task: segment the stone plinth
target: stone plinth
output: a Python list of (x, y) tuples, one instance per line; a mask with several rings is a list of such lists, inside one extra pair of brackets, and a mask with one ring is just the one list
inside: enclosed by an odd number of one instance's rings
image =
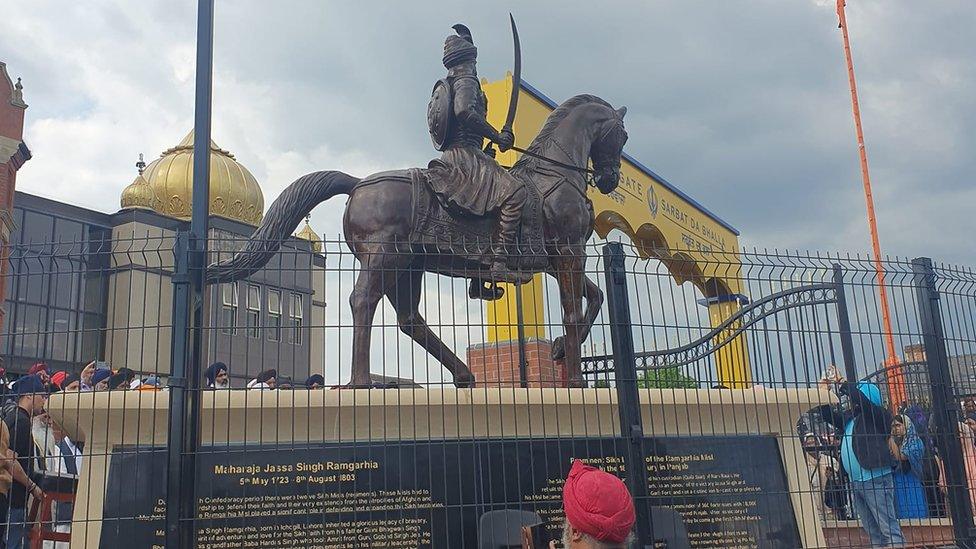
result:
[[(469, 346), (467, 353), (467, 361), (479, 387), (518, 387), (521, 383), (519, 360), (519, 346), (517, 341), (500, 341)], [(552, 344), (548, 339), (529, 338), (525, 339), (526, 369), (526, 385), (531, 388), (552, 387), (567, 387), (566, 371), (562, 363), (553, 361), (551, 357)]]
[[(477, 388), (473, 389), (411, 389), (255, 391), (240, 390), (206, 391), (202, 396), (200, 444), (213, 446), (304, 443), (308, 444), (333, 441), (362, 442), (563, 438), (620, 436), (616, 391), (610, 388), (570, 389)], [(639, 390), (645, 436), (673, 436), (767, 434), (777, 438), (791, 500), (804, 547), (827, 547), (822, 522), (816, 518), (816, 504), (800, 444), (794, 432), (796, 418), (811, 407), (837, 401), (829, 392), (812, 389), (765, 389), (760, 387), (739, 390)], [(166, 446), (169, 392), (120, 391), (92, 393), (60, 393), (50, 396), (47, 408), (75, 439), (86, 441), (71, 535), (73, 547), (98, 547), (100, 538), (104, 501), (113, 448), (124, 446), (134, 450)]]

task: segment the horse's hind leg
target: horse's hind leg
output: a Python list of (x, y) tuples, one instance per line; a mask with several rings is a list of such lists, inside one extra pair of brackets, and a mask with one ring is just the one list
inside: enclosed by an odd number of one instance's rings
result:
[(357, 244), (354, 251), (362, 266), (350, 296), (353, 324), (353, 343), (351, 387), (369, 387), (372, 383), (370, 375), (370, 349), (372, 324), (376, 308), (387, 289), (395, 284), (398, 273), (410, 263), (407, 254), (398, 253), (394, 245), (370, 244)]
[(452, 373), (456, 387), (471, 387), (474, 383), (474, 376), (460, 358), (432, 331), (419, 311), (419, 305), (422, 287), (423, 271), (417, 269), (402, 273), (393, 286), (387, 288), (386, 293), (396, 312), (398, 325), (401, 331), (410, 337)]

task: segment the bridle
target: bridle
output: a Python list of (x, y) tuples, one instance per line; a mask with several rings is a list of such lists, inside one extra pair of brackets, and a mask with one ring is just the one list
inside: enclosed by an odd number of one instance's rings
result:
[[(513, 146), (510, 148), (520, 153), (549, 163), (562, 168), (585, 174), (596, 174), (595, 170), (588, 168), (583, 168), (562, 162), (517, 146)], [(571, 157), (557, 142), (556, 145), (567, 157)]]
[[(541, 160), (556, 166), (583, 174), (585, 182), (589, 186), (597, 187), (594, 176), (599, 170), (581, 167), (562, 162), (517, 146), (513, 146), (512, 149), (524, 155)], [(601, 142), (609, 136), (612, 131), (623, 128), (623, 120), (618, 118), (617, 122), (602, 133), (597, 140)], [(572, 155), (561, 146), (558, 141), (551, 141), (567, 158), (572, 159)], [(598, 160), (594, 158), (594, 165), (601, 164)]]

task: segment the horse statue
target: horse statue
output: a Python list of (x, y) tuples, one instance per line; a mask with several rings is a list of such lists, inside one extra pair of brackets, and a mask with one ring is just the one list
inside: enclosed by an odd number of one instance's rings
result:
[[(242, 250), (229, 259), (208, 266), (207, 282), (229, 282), (246, 278), (263, 267), (315, 206), (337, 195), (349, 195), (343, 219), (345, 240), (362, 267), (350, 296), (354, 328), (350, 387), (371, 386), (369, 361), (372, 323), (377, 305), (385, 295), (395, 310), (399, 328), (450, 371), (457, 387), (472, 387), (476, 380), (464, 362), (431, 330), (419, 311), (423, 274), (429, 272), (490, 282), (490, 225), (452, 215), (448, 207), (438, 204), (424, 182), (424, 169), (416, 169), (377, 173), (363, 180), (338, 171), (318, 171), (300, 177), (280, 194)], [(540, 246), (525, 246), (523, 274), (544, 272), (557, 279), (565, 333), (553, 342), (554, 359), (564, 359), (570, 386), (582, 386), (581, 345), (587, 337), (604, 301), (603, 292), (584, 272), (586, 258), (585, 245), (593, 231), (594, 211), (586, 192), (590, 180), (604, 195), (613, 191), (619, 183), (621, 156), (627, 137), (623, 122), (627, 108), (616, 109), (595, 95), (576, 95), (552, 111), (540, 132), (509, 172), (525, 184), (535, 205), (527, 204), (522, 213), (522, 226), (537, 225)], [(431, 219), (437, 218), (436, 228), (431, 229)], [(529, 241), (521, 237), (520, 246)]]

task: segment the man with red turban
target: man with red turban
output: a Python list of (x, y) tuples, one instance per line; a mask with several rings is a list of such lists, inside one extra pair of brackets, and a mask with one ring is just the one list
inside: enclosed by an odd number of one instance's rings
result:
[(48, 371), (48, 365), (43, 362), (38, 362), (33, 364), (29, 370), (27, 375), (37, 375), (45, 385), (49, 384), (51, 380), (50, 375)]
[[(563, 489), (563, 504), (566, 518), (562, 542), (565, 549), (625, 549), (632, 540), (632, 531), (635, 520), (635, 511), (631, 495), (623, 482), (618, 477), (591, 466), (587, 466), (577, 459), (572, 467)], [(550, 547), (557, 547), (554, 541)]]

